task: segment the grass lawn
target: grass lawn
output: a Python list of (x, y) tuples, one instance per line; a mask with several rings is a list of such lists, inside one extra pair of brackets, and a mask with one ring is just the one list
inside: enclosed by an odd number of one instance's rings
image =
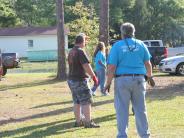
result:
[[(116, 125), (116, 119), (113, 101), (113, 88), (111, 88), (111, 95), (106, 97), (98, 95), (94, 99), (93, 109), (92, 114), (95, 121), (102, 126), (99, 128), (93, 129), (75, 128), (73, 127), (74, 119), (72, 108), (72, 104), (71, 95), (66, 82), (61, 82), (54, 80), (55, 73), (31, 73), (33, 74), (23, 73), (19, 74), (9, 73), (0, 83), (0, 138), (72, 138), (114, 138), (117, 132)], [(175, 76), (165, 76), (159, 75), (155, 78), (157, 82), (157, 86), (153, 89), (148, 87), (147, 102), (148, 113), (150, 128), (153, 137), (158, 138), (180, 138), (184, 136), (184, 78)], [(129, 121), (130, 119), (129, 128), (129, 137), (133, 138), (137, 137), (135, 126), (134, 116), (132, 116), (130, 111)]]
[(56, 61), (40, 62), (28, 62), (25, 60), (21, 60), (20, 64), (20, 68), (8, 69), (8, 74), (11, 73), (39, 73), (48, 72), (52, 73), (52, 72), (56, 73), (57, 71), (57, 63)]

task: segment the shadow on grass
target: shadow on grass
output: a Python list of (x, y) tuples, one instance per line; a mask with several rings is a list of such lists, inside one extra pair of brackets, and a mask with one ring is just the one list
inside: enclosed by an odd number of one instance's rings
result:
[[(66, 104), (70, 104), (74, 102), (72, 101), (64, 101), (64, 102), (50, 103), (37, 106), (31, 108), (29, 109), (39, 108), (52, 106)], [(101, 101), (93, 103), (92, 106), (100, 106), (98, 105), (106, 104), (114, 102), (114, 100), (107, 100), (105, 101)]]
[(28, 131), (30, 131), (40, 128), (42, 128), (54, 125), (61, 123), (62, 123), (73, 120), (73, 118), (69, 119), (61, 121), (57, 121), (50, 123), (42, 124), (38, 125), (34, 125), (26, 127), (13, 130), (8, 131), (0, 132), (0, 137), (6, 137), (14, 135)]
[(4, 120), (0, 121), (0, 125), (2, 125), (12, 123), (21, 122), (33, 119), (42, 118), (46, 117), (59, 115), (65, 113), (71, 112), (73, 108), (72, 107), (68, 107), (68, 108), (59, 109), (52, 111), (44, 113), (37, 114), (21, 118), (15, 119), (12, 118), (8, 120)]
[(114, 99), (108, 99), (110, 100), (100, 101), (96, 102), (91, 105), (94, 107), (99, 106), (105, 104), (109, 104), (114, 102)]
[(3, 91), (8, 89), (12, 89), (23, 88), (37, 86), (41, 85), (54, 84), (58, 82), (63, 82), (61, 80), (53, 79), (52, 77), (52, 79), (41, 81), (37, 81), (25, 83), (22, 83), (14, 85), (6, 86), (8, 85), (2, 86), (0, 87), (0, 91)]
[[(48, 136), (57, 135), (69, 132), (72, 132), (79, 129), (83, 129), (82, 127), (80, 128), (74, 128), (73, 126), (74, 124), (75, 123), (70, 121), (74, 119), (72, 118), (73, 119), (69, 119), (61, 121), (56, 121), (51, 123), (47, 123), (39, 125), (30, 126), (17, 129), (8, 131), (5, 131), (0, 133), (0, 137), (12, 137), (19, 134), (19, 135), (25, 133), (25, 132), (28, 133), (32, 131), (33, 131), (32, 133), (25, 136), (19, 137), (20, 138), (35, 138)], [(111, 114), (109, 115), (108, 115), (100, 117), (94, 119), (94, 121), (98, 123), (105, 122), (110, 120), (111, 121), (115, 119), (117, 119), (116, 118), (115, 114)]]
[(71, 101), (66, 101), (54, 103), (50, 103), (37, 106), (30, 108), (31, 109), (39, 108), (52, 106), (66, 104), (70, 104), (74, 102), (70, 100)]
[[(42, 118), (47, 117), (54, 116), (66, 113), (71, 112), (73, 111), (73, 107), (66, 107), (68, 108), (59, 109), (52, 111), (44, 113), (42, 113), (38, 114), (25, 117), (16, 119), (10, 118), (12, 119), (6, 120), (2, 120), (0, 121), (0, 125), (3, 125), (11, 123), (21, 122), (33, 119)], [(112, 100), (105, 100), (107, 101), (102, 101), (94, 103), (93, 106), (93, 107), (98, 106), (109, 103), (111, 103), (114, 101)], [(52, 104), (54, 104), (53, 102)], [(58, 104), (57, 102), (56, 104)]]

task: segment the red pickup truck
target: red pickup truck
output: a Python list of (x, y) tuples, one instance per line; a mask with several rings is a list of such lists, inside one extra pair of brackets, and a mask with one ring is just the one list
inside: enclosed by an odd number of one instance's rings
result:
[(149, 51), (151, 55), (152, 56), (151, 61), (153, 67), (156, 67), (156, 65), (159, 65), (160, 61), (165, 58), (167, 58), (168, 54), (168, 50), (163, 44), (162, 40), (144, 40), (144, 42), (143, 40), (144, 44), (146, 44)]

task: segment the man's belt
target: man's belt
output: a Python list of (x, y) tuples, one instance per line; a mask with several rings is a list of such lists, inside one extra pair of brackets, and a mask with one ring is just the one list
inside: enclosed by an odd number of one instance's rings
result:
[(150, 86), (153, 87), (155, 86), (155, 82), (153, 78), (154, 77), (147, 77), (146, 75), (140, 74), (123, 74), (119, 75), (115, 75), (115, 78), (123, 76), (133, 76), (131, 77), (138, 76), (144, 76), (145, 79)]
[(133, 76), (131, 77), (138, 76), (145, 76), (142, 74), (122, 74), (120, 75), (115, 75), (115, 78), (123, 76)]

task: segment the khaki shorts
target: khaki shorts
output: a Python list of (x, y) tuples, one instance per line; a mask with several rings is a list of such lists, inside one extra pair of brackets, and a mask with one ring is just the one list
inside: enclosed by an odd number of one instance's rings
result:
[(68, 80), (67, 82), (68, 82), (69, 87), (71, 91), (74, 104), (79, 104), (84, 105), (91, 104), (93, 101), (90, 88), (89, 87), (87, 80), (81, 81)]

